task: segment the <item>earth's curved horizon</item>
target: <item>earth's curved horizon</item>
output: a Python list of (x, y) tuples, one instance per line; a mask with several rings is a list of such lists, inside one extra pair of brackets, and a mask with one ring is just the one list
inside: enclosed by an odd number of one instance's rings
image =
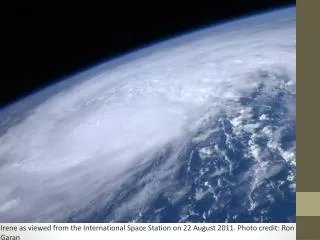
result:
[(296, 118), (296, 22), (295, 7), (289, 7), (202, 29), (140, 49), (79, 73), (18, 101), (0, 111), (0, 222), (295, 222), (296, 140), (295, 130)]

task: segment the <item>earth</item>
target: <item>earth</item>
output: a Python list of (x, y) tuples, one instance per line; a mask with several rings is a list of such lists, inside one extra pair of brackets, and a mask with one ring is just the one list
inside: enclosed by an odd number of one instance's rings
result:
[(295, 222), (296, 160), (296, 23), (295, 6), (240, 19), (205, 28), (163, 41), (106, 62), (74, 75), (0, 110), (0, 222)]

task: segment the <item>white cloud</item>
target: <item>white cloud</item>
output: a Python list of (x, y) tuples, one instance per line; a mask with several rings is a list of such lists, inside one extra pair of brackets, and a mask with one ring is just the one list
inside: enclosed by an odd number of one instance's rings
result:
[[(295, 28), (282, 28), (275, 19), (273, 30), (265, 29), (244, 28), (235, 32), (221, 31), (221, 27), (192, 35), (174, 41), (184, 43), (166, 48), (162, 44), (133, 55), (132, 60), (111, 68), (106, 64), (92, 70), (85, 80), (80, 78), (84, 76), (79, 74), (79, 83), (69, 90), (61, 92), (43, 102), (27, 117), (17, 125), (10, 128), (0, 138), (0, 221), (12, 222), (37, 221), (62, 221), (73, 212), (81, 210), (95, 202), (94, 209), (99, 209), (118, 195), (122, 183), (131, 183), (132, 176), (152, 162), (162, 149), (171, 144), (175, 154), (170, 157), (157, 169), (147, 173), (139, 180), (144, 187), (140, 188), (133, 198), (126, 200), (126, 204), (114, 209), (113, 214), (119, 218), (129, 210), (141, 209), (169, 186), (183, 160), (178, 160), (190, 136), (203, 125), (211, 121), (219, 111), (233, 112), (239, 107), (234, 103), (246, 92), (252, 91), (261, 79), (247, 77), (261, 68), (271, 70), (276, 66), (282, 66), (292, 79), (295, 74), (295, 51), (283, 52), (281, 59), (277, 58), (279, 49), (275, 47), (277, 42), (282, 45), (291, 44), (295, 34)], [(235, 118), (232, 123), (235, 127), (252, 116), (251, 109), (247, 108), (242, 110), (240, 119)], [(252, 154), (258, 158), (260, 149), (256, 145), (252, 145)], [(259, 126), (247, 125), (246, 130), (252, 131)], [(167, 42), (168, 46), (176, 42)], [(274, 84), (268, 80), (267, 84)]]

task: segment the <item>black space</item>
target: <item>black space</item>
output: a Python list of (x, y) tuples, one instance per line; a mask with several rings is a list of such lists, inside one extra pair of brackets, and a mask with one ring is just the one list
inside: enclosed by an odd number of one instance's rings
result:
[(112, 57), (153, 42), (200, 27), (257, 12), (295, 4), (293, 0), (229, 0), (213, 1), (178, 1), (167, 3), (152, 1), (139, 4), (135, 3), (127, 4), (131, 1), (118, 2), (117, 6), (106, 1), (104, 6), (91, 6), (87, 5), (70, 7), (47, 5), (43, 7), (16, 7), (8, 9), (2, 9), (1, 30), (1, 55), (5, 73), (2, 77), (0, 87), (0, 109), (9, 104), (60, 79)]

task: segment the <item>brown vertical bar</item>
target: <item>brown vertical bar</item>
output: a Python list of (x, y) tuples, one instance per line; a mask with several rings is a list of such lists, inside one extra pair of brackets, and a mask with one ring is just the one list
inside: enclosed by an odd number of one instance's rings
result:
[[(297, 0), (297, 192), (320, 192), (320, 130), (319, 126), (320, 122), (320, 42), (320, 0)], [(297, 224), (297, 239), (320, 239), (320, 216), (298, 216), (296, 220)], [(297, 202), (297, 209), (306, 209), (305, 204), (312, 202), (313, 199), (299, 198)], [(311, 215), (312, 211), (301, 211), (298, 215)], [(312, 194), (307, 196), (313, 196)]]

